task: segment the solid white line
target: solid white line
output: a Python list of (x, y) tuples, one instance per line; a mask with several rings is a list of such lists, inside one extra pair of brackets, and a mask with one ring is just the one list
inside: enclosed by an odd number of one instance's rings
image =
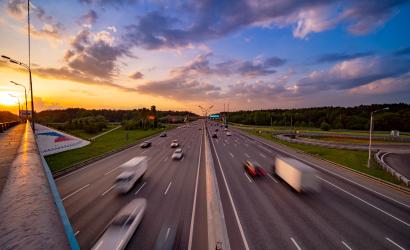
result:
[(169, 190), (172, 183), (173, 182), (170, 182), (165, 192), (164, 193), (165, 196)]
[(234, 156), (230, 151), (229, 153), (232, 158), (234, 158)]
[(397, 247), (402, 250), (405, 250), (405, 248), (404, 248), (389, 238), (387, 236), (385, 239), (389, 241), (391, 243)]
[(62, 199), (62, 201), (63, 201), (68, 198), (74, 195), (84, 189), (88, 187), (89, 186), (91, 185), (89, 184), (86, 185), (78, 189)]
[(74, 235), (75, 236), (77, 236), (78, 235), (80, 231), (78, 230), (77, 230)]
[(166, 241), (168, 237), (170, 232), (170, 227), (168, 227), (165, 238)]
[(163, 161), (164, 161), (164, 162), (168, 160), (168, 156), (166, 156)]
[(107, 175), (111, 173), (121, 167), (121, 165), (118, 166), (111, 170), (105, 173), (104, 175)]
[(227, 190), (230, 201), (233, 208), (234, 213), (236, 221), (238, 225), (241, 236), (246, 250), (249, 250), (249, 247), (242, 227), (240, 222), (239, 218), (234, 202), (228, 185), (223, 171), (221, 165), (219, 157), (215, 147), (212, 140), (211, 139), (211, 143), (214, 149), (217, 159), (220, 170), (221, 171), (225, 186)]
[(272, 151), (263, 146), (259, 145), (258, 146), (263, 149), (269, 153), (272, 153)]
[(104, 192), (103, 192), (101, 196), (104, 196), (113, 189), (116, 185), (115, 183), (114, 185), (112, 185), (109, 189)]
[(246, 176), (250, 183), (252, 183), (252, 181), (246, 172), (244, 172), (245, 177)]
[(348, 250), (352, 250), (352, 249), (347, 243), (342, 240), (341, 242)]
[(250, 158), (250, 156), (246, 153), (243, 154), (248, 158)]
[(135, 193), (136, 196), (140, 190), (146, 185), (146, 182), (144, 182), (141, 186)]
[(403, 203), (376, 191), (363, 185), (349, 179), (339, 174), (333, 172), (325, 168), (321, 167), (318, 165), (302, 159), (294, 155), (279, 148), (277, 148), (256, 138), (252, 139), (260, 143), (269, 147), (275, 148), (275, 151), (276, 150), (281, 152), (285, 154), (286, 155), (291, 156), (302, 161), (306, 163), (306, 162), (310, 163), (307, 165), (311, 165), (324, 171), (331, 175), (336, 176), (342, 179), (355, 185), (365, 189), (376, 194), (392, 201), (408, 208), (410, 208), (410, 205)]
[[(198, 186), (199, 174), (201, 158), (202, 147), (203, 139), (204, 134), (202, 132), (201, 142), (199, 152), (198, 163), (197, 168), (196, 181), (195, 185), (194, 198), (193, 202), (191, 220), (190, 229), (188, 246), (188, 250), (191, 250), (192, 246), (192, 241), (193, 233), (195, 218), (196, 206), (197, 194)], [(204, 127), (202, 131), (204, 131), (205, 128)]]
[(260, 153), (259, 154), (260, 156), (266, 159), (267, 158), (264, 154)]
[(276, 183), (278, 183), (278, 181), (270, 174), (267, 175), (271, 178), (269, 179), (271, 179)]
[(301, 247), (297, 244), (296, 240), (292, 237), (290, 237), (291, 240), (298, 250), (301, 250)]
[(391, 217), (409, 227), (410, 227), (410, 224), (402, 220), (387, 212), (370, 203), (355, 195), (349, 192), (334, 184), (318, 176), (315, 176), (318, 178), (332, 186), (357, 199), (368, 205), (385, 214)]

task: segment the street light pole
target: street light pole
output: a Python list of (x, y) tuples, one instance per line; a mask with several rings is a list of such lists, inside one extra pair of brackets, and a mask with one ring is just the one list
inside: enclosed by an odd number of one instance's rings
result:
[(9, 81), (12, 83), (19, 86), (23, 87), (25, 92), (25, 108), (26, 106), (25, 112), (26, 110), (25, 114), (26, 122), (28, 117), (28, 113), (27, 98), (27, 94), (26, 87), (24, 85), (17, 83), (13, 81)]
[(21, 120), (21, 113), (20, 106), (21, 108), (20, 104), (20, 101), (18, 97), (12, 94), (9, 94), (9, 96), (16, 98), (18, 102), (18, 108), (19, 120)]
[(390, 109), (388, 107), (374, 111), (371, 112), (370, 119), (369, 137), (369, 141), (368, 154), (367, 168), (370, 168), (371, 157), (372, 139), (373, 121), (373, 114), (377, 112), (384, 111)]

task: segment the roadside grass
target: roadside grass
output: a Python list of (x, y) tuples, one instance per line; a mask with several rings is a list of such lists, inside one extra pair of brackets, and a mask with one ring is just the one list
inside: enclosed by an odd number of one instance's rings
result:
[[(156, 134), (174, 127), (172, 126), (168, 126), (164, 129), (135, 130), (125, 130), (122, 128), (120, 128), (97, 138), (88, 145), (84, 147), (47, 156), (45, 158), (52, 172), (55, 172), (69, 167), (75, 164), (97, 156), (101, 155), (110, 151), (124, 147), (131, 144), (135, 144), (139, 140), (146, 137)], [(128, 140), (126, 139), (128, 136)]]
[[(368, 144), (369, 139), (367, 138), (357, 138), (337, 137), (316, 137), (310, 136), (312, 137), (302, 137), (308, 139), (318, 141), (322, 141), (338, 143), (358, 144)], [(395, 141), (387, 141), (374, 139), (373, 138), (372, 143), (383, 144), (402, 144), (406, 145), (406, 144), (410, 145), (410, 143)]]
[(83, 130), (68, 130), (63, 132), (67, 132), (67, 133), (75, 136), (85, 140), (91, 140), (89, 139), (95, 136), (110, 130), (118, 126), (119, 125), (109, 124), (106, 128), (101, 131), (94, 133), (87, 133)]
[[(232, 125), (238, 128), (246, 130), (259, 130), (264, 131), (281, 132), (288, 133), (296, 131), (307, 133), (312, 133), (329, 134), (352, 135), (361, 135), (368, 136), (369, 131), (359, 130), (349, 130), (335, 129), (327, 131), (324, 131), (319, 128), (296, 127), (290, 128), (291, 127), (276, 126), (270, 127), (272, 126), (260, 126), (250, 125), (236, 124), (232, 123)], [(378, 136), (390, 136), (390, 131), (373, 131), (372, 134)], [(406, 132), (400, 132), (400, 137), (410, 137), (410, 133)]]
[(372, 176), (395, 184), (399, 184), (401, 183), (391, 175), (385, 171), (372, 159), (370, 168), (367, 168), (368, 151), (347, 150), (341, 149), (334, 149), (316, 146), (306, 145), (287, 142), (274, 138), (271, 134), (265, 133), (259, 133), (255, 131), (243, 130), (250, 134), (266, 139), (270, 140), (276, 143), (282, 144), (292, 148), (297, 149), (302, 151), (313, 155), (319, 158), (325, 159), (339, 164), (349, 168)]

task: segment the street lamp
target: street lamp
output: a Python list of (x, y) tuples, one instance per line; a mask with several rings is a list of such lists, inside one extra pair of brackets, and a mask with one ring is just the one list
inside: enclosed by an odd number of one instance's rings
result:
[(18, 106), (19, 120), (21, 119), (21, 113), (20, 109), (21, 105), (20, 107), (20, 101), (18, 97), (12, 94), (9, 94), (9, 96), (16, 98), (17, 98), (18, 102)]
[(27, 94), (26, 87), (24, 85), (17, 83), (13, 81), (9, 81), (12, 83), (18, 86), (20, 86), (24, 88), (25, 94), (25, 103), (26, 109), (25, 116), (27, 122), (28, 111), (27, 104)]
[(372, 138), (373, 122), (373, 114), (382, 111), (389, 110), (389, 108), (387, 107), (385, 108), (374, 111), (371, 112), (370, 119), (369, 137), (369, 141), (368, 154), (368, 158), (367, 167), (370, 168), (371, 154)]
[(21, 62), (4, 55), (1, 56), (1, 57), (7, 60), (11, 63), (13, 63), (21, 66), (28, 70), (29, 74), (30, 91), (31, 95), (31, 109), (32, 123), (32, 127), (34, 134), (35, 132), (35, 117), (33, 95), (32, 80), (31, 67)]

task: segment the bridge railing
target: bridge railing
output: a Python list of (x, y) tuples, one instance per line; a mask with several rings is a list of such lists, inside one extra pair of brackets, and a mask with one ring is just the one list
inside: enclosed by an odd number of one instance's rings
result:
[(0, 133), (2, 133), (9, 129), (10, 128), (11, 128), (17, 125), (18, 123), (19, 125), (19, 121), (13, 121), (9, 122), (1, 122), (0, 125)]

